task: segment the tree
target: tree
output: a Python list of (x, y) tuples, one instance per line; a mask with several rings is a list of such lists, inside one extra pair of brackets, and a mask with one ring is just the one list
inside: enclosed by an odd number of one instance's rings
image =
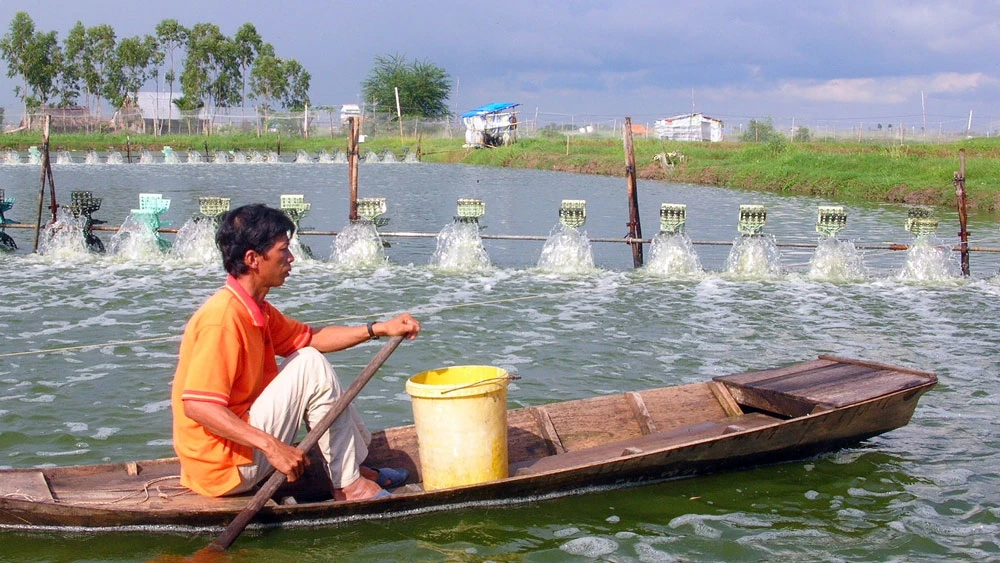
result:
[(268, 111), (275, 109), (274, 104), (279, 104), (289, 109), (301, 109), (310, 102), (308, 94), (311, 76), (296, 59), (281, 59), (274, 54), (273, 46), (268, 43), (263, 45), (250, 73), (251, 96), (260, 102), (260, 108), (266, 117)]
[(93, 96), (99, 121), (101, 116), (102, 101), (105, 96), (105, 85), (108, 79), (108, 70), (115, 57), (116, 43), (116, 35), (113, 28), (107, 24), (102, 24), (87, 29), (83, 58), (83, 77), (89, 96)]
[(397, 54), (376, 56), (373, 67), (362, 84), (365, 99), (381, 106), (395, 106), (395, 89), (398, 88), (401, 112), (405, 115), (438, 119), (450, 116), (446, 101), (450, 94), (450, 83), (449, 74), (443, 69), (427, 61), (416, 61), (409, 63), (404, 55)]
[[(70, 31), (63, 43), (63, 54), (62, 65), (59, 71), (58, 90), (61, 100), (60, 105), (65, 107), (75, 105), (84, 85), (83, 79), (84, 51), (86, 44), (86, 29), (82, 22), (78, 21)], [(89, 106), (89, 95), (85, 102)]]
[(800, 126), (796, 128), (794, 135), (793, 141), (798, 142), (808, 142), (812, 140), (812, 136), (811, 131), (806, 127)]
[(769, 117), (763, 120), (751, 120), (748, 124), (747, 129), (741, 134), (740, 139), (743, 142), (755, 142), (766, 143), (782, 136), (775, 130), (772, 119)]
[(155, 62), (157, 50), (156, 39), (149, 34), (142, 38), (137, 36), (124, 38), (117, 45), (115, 55), (109, 65), (109, 73), (105, 87), (105, 93), (113, 108), (128, 108), (137, 106), (139, 89), (152, 77), (156, 67)]
[(234, 37), (234, 48), (233, 53), (234, 59), (240, 70), (240, 77), (242, 84), (241, 97), (244, 113), (246, 109), (247, 95), (247, 85), (251, 68), (255, 59), (259, 54), (263, 44), (261, 37), (252, 23), (244, 23), (237, 31)]
[(7, 74), (9, 78), (21, 77), (21, 84), (14, 87), (15, 94), (19, 97), (24, 105), (26, 118), (29, 114), (29, 110), (37, 109), (40, 105), (47, 103), (54, 91), (56, 77), (61, 59), (61, 53), (55, 32), (44, 33), (36, 30), (30, 15), (23, 11), (16, 13), (10, 24), (9, 32), (0, 39), (0, 54), (8, 66)]
[(289, 85), (285, 96), (282, 101), (286, 108), (297, 110), (303, 109), (310, 101), (308, 93), (310, 85), (311, 77), (310, 73), (295, 59), (287, 59), (284, 64), (284, 69)]
[[(239, 68), (235, 58), (235, 47), (233, 42), (221, 32), (216, 24), (198, 23), (189, 30), (187, 48), (187, 56), (181, 78), (182, 91), (186, 97), (201, 99), (211, 115), (216, 107), (228, 107), (238, 104), (240, 99), (240, 85)], [(211, 123), (205, 125), (210, 128)]]
[[(173, 101), (173, 86), (177, 78), (175, 68), (174, 53), (187, 43), (188, 31), (184, 26), (180, 25), (176, 19), (165, 19), (157, 25), (155, 30), (158, 42), (162, 51), (170, 58), (169, 68), (163, 77), (169, 86), (169, 98)], [(173, 117), (172, 115), (173, 103), (168, 110), (168, 120), (172, 121)]]

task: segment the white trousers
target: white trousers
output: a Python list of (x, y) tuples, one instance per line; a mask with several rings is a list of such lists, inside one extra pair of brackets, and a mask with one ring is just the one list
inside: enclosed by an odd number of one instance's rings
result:
[[(342, 392), (336, 373), (324, 356), (316, 348), (306, 347), (288, 357), (282, 364), (278, 375), (264, 390), (251, 407), (249, 413), (249, 424), (274, 436), (285, 443), (292, 444), (303, 421), (309, 430), (319, 423)], [(325, 469), (334, 488), (341, 488), (352, 483), (360, 477), (359, 465), (367, 456), (371, 436), (354, 407), (350, 406), (319, 439), (318, 446), (326, 463)], [(266, 457), (260, 450), (254, 450), (254, 463), (238, 467), (243, 483), (228, 494), (240, 494), (250, 490), (270, 474), (271, 466)]]

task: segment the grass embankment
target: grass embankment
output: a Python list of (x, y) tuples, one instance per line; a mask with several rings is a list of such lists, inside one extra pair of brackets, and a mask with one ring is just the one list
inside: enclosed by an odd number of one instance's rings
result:
[[(966, 149), (966, 183), (970, 212), (1000, 213), (1000, 139), (975, 139), (957, 143), (900, 145), (863, 142), (759, 143), (681, 143), (635, 138), (637, 176), (642, 179), (662, 180), (800, 195), (820, 196), (844, 203), (884, 202), (953, 207), (955, 203), (954, 174), (959, 168), (958, 150)], [(616, 176), (624, 176), (624, 160), (621, 140), (570, 137), (568, 151), (565, 137), (524, 139), (509, 147), (477, 150), (461, 149), (462, 139), (402, 139), (384, 136), (368, 138), (361, 150), (390, 150), (400, 156), (406, 151), (420, 149), (424, 161), (549, 170)], [(278, 150), (284, 155), (301, 149), (311, 153), (346, 149), (346, 137), (280, 138), (275, 135), (259, 137), (253, 135), (177, 136), (157, 137), (137, 135), (106, 135), (54, 134), (50, 141), (51, 150), (127, 150), (126, 143), (135, 155), (143, 148), (158, 151), (166, 144), (178, 151)], [(23, 149), (40, 143), (38, 136), (17, 134), (0, 137), (0, 146)], [(681, 151), (686, 159), (672, 170), (666, 170), (652, 158), (659, 152)]]

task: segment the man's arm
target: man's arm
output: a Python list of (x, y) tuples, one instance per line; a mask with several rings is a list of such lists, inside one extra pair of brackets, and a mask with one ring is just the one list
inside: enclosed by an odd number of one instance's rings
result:
[[(323, 353), (340, 351), (354, 346), (370, 339), (367, 326), (328, 326), (314, 332), (309, 345)], [(407, 312), (388, 320), (374, 323), (372, 329), (376, 337), (389, 336), (405, 336), (409, 339), (415, 339), (420, 330), (420, 323)]]
[(185, 415), (201, 425), (212, 434), (262, 451), (272, 467), (286, 475), (289, 482), (293, 482), (302, 475), (307, 462), (306, 454), (297, 448), (282, 442), (273, 436), (254, 427), (242, 420), (226, 407), (216, 403), (202, 401), (184, 400), (183, 405)]

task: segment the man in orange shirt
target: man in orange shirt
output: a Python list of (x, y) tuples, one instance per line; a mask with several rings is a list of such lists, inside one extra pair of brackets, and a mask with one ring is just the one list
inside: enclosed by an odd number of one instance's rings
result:
[[(282, 211), (257, 204), (240, 207), (222, 216), (216, 238), (228, 276), (225, 287), (209, 299), (190, 319), (183, 337), (172, 392), (174, 447), (181, 461), (181, 483), (200, 494), (218, 496), (248, 492), (274, 469), (283, 472), (291, 483), (303, 474), (307, 461), (306, 454), (291, 445), (303, 420), (310, 428), (322, 418), (342, 392), (334, 370), (322, 354), (342, 350), (380, 336), (418, 336), (420, 323), (406, 312), (385, 322), (374, 322), (361, 326), (330, 326), (317, 329), (285, 316), (265, 300), (270, 289), (281, 286), (290, 274), (293, 260), (288, 241), (296, 226)], [(382, 487), (399, 486), (407, 477), (404, 470), (361, 467), (371, 437), (355, 410), (351, 406), (318, 441), (335, 500), (352, 500), (388, 496)], [(274, 356), (287, 358), (279, 369)]]

